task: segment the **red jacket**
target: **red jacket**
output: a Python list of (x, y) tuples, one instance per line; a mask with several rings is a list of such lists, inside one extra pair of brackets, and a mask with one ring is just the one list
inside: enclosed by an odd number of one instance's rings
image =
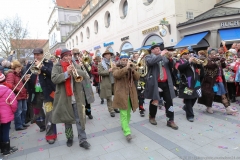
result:
[(91, 70), (91, 71), (92, 76), (93, 74), (94, 82), (99, 83), (99, 79), (98, 70), (98, 66), (95, 64), (93, 64)]
[[(21, 73), (17, 73), (14, 71), (13, 70), (9, 70), (6, 76), (6, 82), (12, 85), (12, 89), (11, 87), (12, 91), (14, 88), (20, 80), (21, 78)], [(27, 91), (25, 87), (23, 87), (23, 88), (17, 97), (17, 100), (20, 100), (27, 99)], [(23, 85), (23, 81), (21, 81), (18, 86), (15, 90), (14, 93), (17, 94)]]

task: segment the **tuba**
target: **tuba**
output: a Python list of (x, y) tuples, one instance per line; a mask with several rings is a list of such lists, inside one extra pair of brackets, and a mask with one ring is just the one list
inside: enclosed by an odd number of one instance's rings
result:
[(138, 73), (140, 74), (140, 77), (145, 77), (147, 75), (148, 71), (148, 65), (147, 67), (146, 62), (144, 58), (146, 55), (151, 54), (147, 51), (149, 50), (143, 49), (142, 48), (139, 52), (139, 56), (140, 55), (138, 59), (136, 64)]

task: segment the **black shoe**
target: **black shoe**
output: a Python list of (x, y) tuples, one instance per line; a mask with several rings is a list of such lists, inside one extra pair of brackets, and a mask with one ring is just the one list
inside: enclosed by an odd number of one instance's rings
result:
[(101, 103), (102, 104), (104, 104), (104, 100), (102, 98)]
[(119, 113), (121, 112), (117, 109), (114, 109), (115, 113)]
[(93, 119), (93, 116), (92, 115), (88, 115), (89, 119)]
[(234, 95), (231, 100), (232, 103), (235, 103), (236, 101), (236, 97)]
[(185, 112), (186, 110), (186, 106), (185, 104), (182, 108)]
[(55, 142), (55, 140), (53, 138), (52, 140), (48, 140), (46, 141), (50, 144), (54, 144)]
[(44, 128), (40, 128), (40, 132), (44, 132), (46, 130), (45, 126)]
[(31, 125), (25, 124), (23, 124), (23, 127), (29, 127)]
[(145, 116), (144, 111), (145, 110), (140, 110), (140, 116), (143, 117)]
[(89, 149), (91, 145), (86, 141), (85, 141), (81, 143), (80, 146), (81, 147), (86, 148), (84, 149)]
[(71, 147), (73, 143), (73, 140), (72, 139), (68, 139), (66, 143), (68, 147)]
[(111, 112), (110, 115), (111, 117), (115, 117), (115, 113), (113, 112)]
[(17, 128), (16, 131), (19, 131), (27, 129), (26, 127), (20, 127), (22, 128)]
[(190, 122), (194, 122), (194, 118), (188, 118), (186, 119)]

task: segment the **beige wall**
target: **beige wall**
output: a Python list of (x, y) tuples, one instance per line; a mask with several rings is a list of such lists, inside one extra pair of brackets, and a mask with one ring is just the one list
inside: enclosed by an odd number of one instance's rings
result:
[[(211, 8), (216, 4), (216, 0), (195, 0), (192, 2), (193, 0), (178, 0), (155, 0), (148, 6), (144, 5), (142, 0), (128, 0), (128, 13), (125, 18), (121, 18), (121, 4), (124, 0), (114, 0), (114, 4), (110, 1), (107, 2), (104, 7), (100, 8), (100, 10), (85, 22), (84, 26), (79, 28), (66, 42), (66, 46), (68, 46), (68, 49), (72, 49), (74, 47), (69, 43), (77, 36), (79, 37), (79, 41), (78, 45), (73, 45), (81, 50), (86, 50), (90, 51), (94, 53), (97, 51), (92, 48), (100, 45), (100, 52), (103, 53), (106, 49), (106, 47), (103, 47), (103, 43), (114, 42), (114, 45), (111, 46), (115, 52), (119, 52), (121, 48), (124, 43), (125, 42), (120, 39), (129, 35), (129, 40), (124, 41), (126, 42), (130, 42), (135, 50), (136, 49), (142, 46), (145, 39), (154, 34), (158, 35), (160, 36), (159, 31), (153, 31), (146, 34), (142, 34), (142, 31), (148, 29), (152, 27), (157, 26), (161, 27), (159, 24), (161, 19), (165, 18), (171, 26), (171, 35), (168, 30), (166, 37), (161, 37), (164, 41), (165, 47), (175, 46), (180, 39), (180, 34), (176, 27), (179, 22), (186, 22), (186, 11), (194, 11), (194, 16), (198, 15), (206, 11)], [(110, 27), (106, 28), (104, 16), (107, 11), (111, 13), (111, 23)], [(97, 34), (94, 33), (94, 23), (97, 19), (99, 28)], [(88, 39), (85, 32), (88, 26), (90, 30), (90, 36)], [(83, 42), (80, 41), (80, 35), (81, 31), (83, 34)]]
[(177, 23), (181, 23), (186, 21), (190, 19), (187, 19), (186, 14), (187, 11), (192, 12), (193, 12), (193, 17), (195, 17), (209, 10), (214, 7), (214, 6), (217, 2), (217, 0), (179, 0), (175, 0), (176, 8)]

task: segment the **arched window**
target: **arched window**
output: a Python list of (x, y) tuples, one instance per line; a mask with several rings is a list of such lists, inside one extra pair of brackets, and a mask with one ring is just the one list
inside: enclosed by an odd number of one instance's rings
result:
[(128, 8), (128, 1), (126, 0), (123, 4), (123, 16), (126, 17), (127, 16)]
[(78, 45), (78, 36), (76, 36), (76, 45)]

